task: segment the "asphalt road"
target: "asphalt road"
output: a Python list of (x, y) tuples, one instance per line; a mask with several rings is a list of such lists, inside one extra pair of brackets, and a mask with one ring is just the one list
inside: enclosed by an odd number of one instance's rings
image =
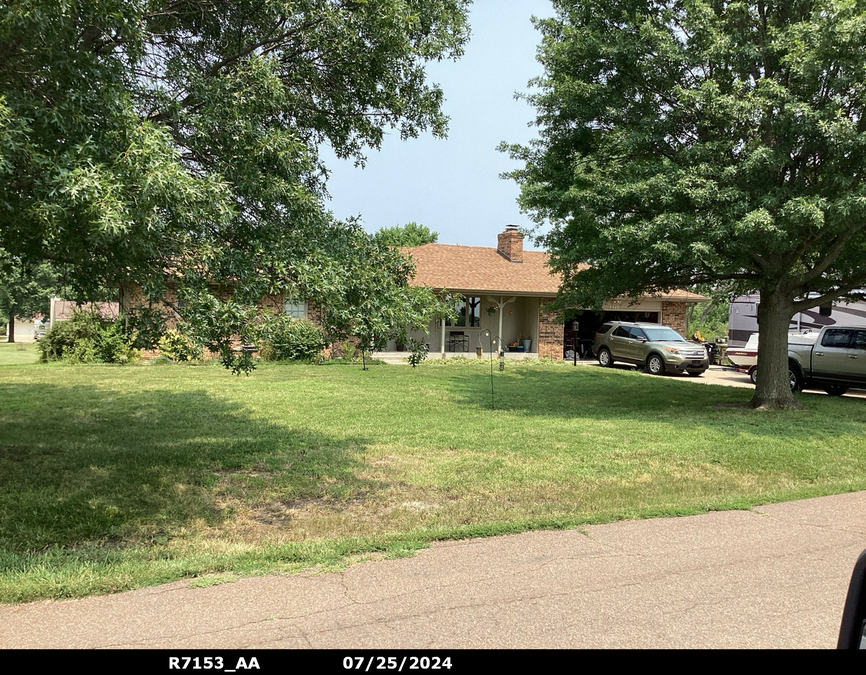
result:
[(340, 573), (249, 578), (217, 586), (191, 589), (185, 581), (110, 596), (0, 607), (0, 648), (342, 649), (591, 648), (834, 648), (848, 582), (856, 557), (866, 545), (866, 492), (763, 506), (750, 511), (713, 512), (698, 516), (617, 522), (573, 531), (548, 531), (435, 545), (411, 558), (360, 563)]

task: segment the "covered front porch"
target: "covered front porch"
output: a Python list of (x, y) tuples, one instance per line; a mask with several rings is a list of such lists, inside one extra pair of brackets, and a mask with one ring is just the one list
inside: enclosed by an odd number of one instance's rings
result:
[[(456, 318), (431, 322), (425, 332), (410, 332), (409, 336), (425, 344), (431, 356), (436, 355), (441, 358), (477, 356), (479, 348), (483, 357), (503, 350), (508, 358), (525, 357), (538, 358), (540, 298), (515, 295), (493, 295), (471, 291), (458, 297), (455, 306)], [(400, 353), (400, 346), (392, 342), (388, 346), (388, 352)]]
[[(446, 352), (444, 357), (439, 353), (432, 352), (428, 358), (437, 359), (467, 359), (465, 358), (484, 360), (492, 358), (498, 362), (498, 353), (495, 352), (491, 354), (489, 351), (483, 351), (480, 357), (475, 352), (471, 353), (455, 352)], [(370, 357), (390, 364), (404, 364), (408, 363), (408, 352), (404, 351), (384, 351), (380, 352), (374, 352)], [(515, 361), (537, 359), (538, 353), (512, 352), (505, 352), (504, 357), (505, 361)]]

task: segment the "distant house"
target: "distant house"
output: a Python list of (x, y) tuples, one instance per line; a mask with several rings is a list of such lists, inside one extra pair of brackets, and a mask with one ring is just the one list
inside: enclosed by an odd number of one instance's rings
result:
[[(40, 314), (30, 318), (25, 318), (18, 316), (14, 317), (14, 324), (6, 323), (2, 330), (2, 334), (6, 336), (5, 340), (10, 340), (19, 343), (27, 343), (35, 341), (37, 333), (45, 330), (48, 323)], [(12, 335), (10, 337), (10, 331), (14, 331)]]
[[(15, 341), (20, 342), (34, 342), (37, 338), (37, 334), (41, 335), (56, 322), (67, 320), (77, 311), (91, 311), (99, 313), (103, 317), (110, 320), (116, 319), (119, 314), (119, 303), (114, 302), (98, 303), (90, 303), (79, 305), (72, 301), (62, 300), (55, 297), (50, 300), (48, 318), (38, 314), (32, 318), (15, 317)], [(9, 329), (7, 324), (7, 335)]]
[(477, 346), (488, 352), (490, 342), (482, 336), (486, 328), (494, 336), (500, 335), (504, 345), (516, 345), (537, 356), (560, 359), (581, 340), (589, 341), (600, 324), (610, 320), (625, 320), (655, 322), (670, 326), (682, 334), (686, 333), (686, 309), (689, 304), (707, 301), (707, 297), (681, 290), (641, 297), (635, 305), (632, 299), (618, 298), (605, 302), (600, 312), (578, 309), (565, 315), (565, 320), (545, 308), (556, 297), (560, 284), (559, 276), (551, 273), (546, 252), (524, 250), (523, 237), (516, 226), (508, 226), (497, 238), (497, 247), (486, 247), (434, 244), (402, 249), (416, 262), (416, 277), (409, 283), (445, 291), (458, 297), (456, 304), (457, 320), (430, 323), (427, 336), (418, 333), (411, 336), (427, 343), (431, 352), (474, 352)]
[(49, 321), (52, 326), (55, 321), (69, 320), (76, 311), (87, 311), (97, 313), (105, 319), (111, 320), (118, 319), (120, 308), (119, 302), (88, 303), (80, 305), (72, 301), (62, 300), (56, 297), (51, 299)]

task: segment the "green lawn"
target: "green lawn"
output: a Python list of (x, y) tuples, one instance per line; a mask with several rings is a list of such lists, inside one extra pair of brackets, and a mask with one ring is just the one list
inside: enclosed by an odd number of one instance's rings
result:
[(236, 378), (217, 366), (1, 366), (0, 375), (0, 602), (116, 591), (186, 577), (223, 580), (227, 575), (331, 568), (368, 557), (406, 554), (434, 540), (584, 524), (621, 518), (688, 513), (866, 489), (866, 426), (863, 400), (802, 394), (803, 410), (763, 412), (715, 405), (747, 400), (752, 391), (647, 376), (635, 372), (556, 364), (508, 365), (505, 373), (495, 372), (496, 411), (490, 409), (490, 375), (484, 363), (444, 364), (426, 362), (417, 369), (393, 366), (261, 366), (250, 378)]
[(11, 365), (22, 365), (36, 363), (39, 358), (39, 352), (37, 343), (7, 343), (4, 335), (0, 340), (0, 366)]

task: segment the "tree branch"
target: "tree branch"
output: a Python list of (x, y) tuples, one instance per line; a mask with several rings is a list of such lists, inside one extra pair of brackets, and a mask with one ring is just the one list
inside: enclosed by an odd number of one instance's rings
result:
[(803, 311), (817, 306), (826, 304), (849, 295), (854, 291), (862, 288), (866, 283), (866, 272), (850, 283), (831, 291), (817, 297), (807, 298), (803, 300), (797, 301), (792, 305), (795, 312)]
[(801, 278), (801, 284), (807, 284), (824, 274), (829, 267), (843, 251), (845, 247), (857, 232), (863, 229), (866, 223), (862, 223), (850, 229), (836, 240), (828, 250), (823, 259)]

